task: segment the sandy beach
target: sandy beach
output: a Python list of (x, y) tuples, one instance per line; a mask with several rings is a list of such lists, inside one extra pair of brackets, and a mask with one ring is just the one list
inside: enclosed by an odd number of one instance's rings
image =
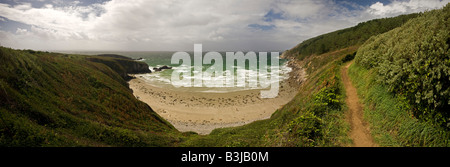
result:
[(208, 134), (213, 130), (217, 128), (239, 126), (250, 123), (257, 120), (268, 119), (278, 109), (288, 102), (297, 94), (298, 88), (305, 78), (305, 71), (294, 63), (290, 63), (290, 67), (293, 69), (290, 73), (289, 79), (280, 82), (279, 95), (275, 98), (260, 98), (260, 90), (249, 90), (225, 93), (210, 93), (194, 92), (176, 91), (169, 89), (159, 88), (148, 83), (138, 75), (135, 75), (135, 79), (129, 80), (129, 87), (133, 90), (133, 94), (140, 100), (146, 103), (162, 117), (171, 123), (174, 127), (183, 132), (190, 131), (196, 132), (200, 134)]

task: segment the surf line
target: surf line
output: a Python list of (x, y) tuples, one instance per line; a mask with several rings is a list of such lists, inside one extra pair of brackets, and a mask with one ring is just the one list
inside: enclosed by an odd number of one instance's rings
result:
[[(255, 52), (248, 52), (245, 54), (242, 52), (226, 52), (226, 67), (224, 73), (223, 62), (223, 57), (220, 53), (212, 51), (207, 52), (203, 57), (202, 44), (194, 44), (194, 49), (193, 72), (192, 68), (182, 69), (180, 68), (174, 69), (171, 75), (171, 84), (176, 87), (247, 87), (246, 86), (253, 88), (260, 86), (260, 88), (265, 89), (270, 86), (270, 90), (261, 90), (260, 93), (261, 98), (274, 98), (278, 96), (279, 86), (279, 75), (280, 71), (279, 66), (279, 52), (271, 52), (270, 57), (270, 69), (268, 68), (267, 57), (267, 52), (259, 52), (259, 61)], [(185, 67), (191, 67), (191, 56), (186, 52), (177, 52), (172, 55), (171, 62), (173, 64), (178, 64)], [(246, 60), (249, 64), (248, 69), (251, 70), (258, 71), (258, 75), (250, 75), (244, 69), (236, 67), (246, 67)], [(212, 64), (209, 68), (204, 71), (202, 69), (203, 64)], [(225, 77), (225, 79), (222, 83), (217, 81), (219, 77)], [(246, 75), (248, 75), (249, 80), (247, 85), (246, 82)], [(237, 75), (234, 75), (235, 68)], [(237, 66), (234, 66), (236, 61)]]

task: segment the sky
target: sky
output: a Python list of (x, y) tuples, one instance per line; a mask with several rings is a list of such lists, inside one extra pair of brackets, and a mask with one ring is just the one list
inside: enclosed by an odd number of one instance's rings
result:
[(54, 50), (103, 51), (192, 51), (195, 44), (203, 44), (203, 51), (283, 51), (291, 48), (305, 40), (322, 34), (357, 25), (358, 23), (378, 18), (390, 17), (441, 8), (447, 4), (450, 0), (82, 0), (75, 1), (61, 0), (0, 0), (0, 45), (17, 49)]

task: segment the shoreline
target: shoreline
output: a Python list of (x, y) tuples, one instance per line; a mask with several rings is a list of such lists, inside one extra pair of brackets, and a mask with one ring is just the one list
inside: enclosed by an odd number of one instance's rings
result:
[(290, 63), (292, 70), (289, 74), (290, 78), (280, 82), (279, 93), (277, 97), (265, 99), (260, 98), (260, 89), (238, 91), (234, 92), (222, 93), (188, 92), (166, 89), (150, 85), (138, 75), (133, 75), (136, 77), (129, 81), (129, 86), (133, 91), (134, 96), (138, 99), (146, 103), (157, 113), (173, 125), (177, 129), (182, 132), (192, 131), (202, 135), (208, 134), (213, 130), (217, 128), (232, 127), (244, 125), (256, 121), (270, 118), (273, 113), (294, 98), (298, 91), (299, 86), (305, 78), (305, 70), (299, 66), (299, 63)]

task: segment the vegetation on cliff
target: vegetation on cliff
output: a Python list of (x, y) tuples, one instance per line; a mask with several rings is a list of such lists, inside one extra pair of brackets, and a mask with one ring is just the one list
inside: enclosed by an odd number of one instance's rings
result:
[(104, 54), (102, 55), (92, 56), (86, 57), (86, 59), (92, 62), (100, 63), (106, 65), (120, 75), (123, 79), (128, 80), (132, 78), (127, 74), (149, 73), (151, 72), (148, 65), (144, 62), (135, 61), (132, 59), (124, 56), (109, 54)]
[(450, 4), (442, 9), (430, 11), (422, 14), (418, 17), (410, 21), (403, 26), (386, 33), (371, 38), (360, 48), (356, 57), (356, 63), (368, 69), (373, 69), (378, 74), (376, 78), (379, 83), (387, 86), (389, 91), (393, 93), (405, 103), (403, 107), (410, 111), (417, 118), (444, 126), (450, 129), (450, 113), (448, 110), (450, 107), (450, 42)]

